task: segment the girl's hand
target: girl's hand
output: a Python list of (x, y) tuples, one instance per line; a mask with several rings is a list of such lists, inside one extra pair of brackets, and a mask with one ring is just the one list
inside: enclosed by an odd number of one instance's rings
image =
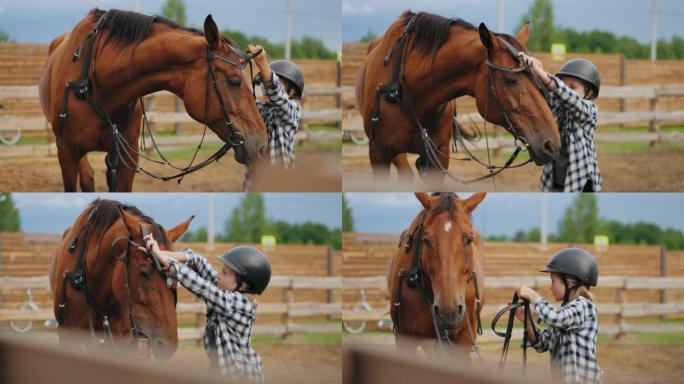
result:
[(145, 249), (140, 249), (142, 250), (151, 253), (151, 255), (157, 259), (164, 268), (168, 267), (169, 263), (168, 258), (165, 251), (160, 251), (158, 244), (154, 238), (152, 234), (149, 234), (142, 239), (145, 241)]
[(536, 300), (540, 297), (535, 291), (530, 288), (526, 286), (522, 286), (518, 288), (517, 292), (519, 297), (532, 303), (536, 302)]
[[(522, 322), (523, 320), (524, 322), (524, 308), (522, 307), (517, 307), (515, 313), (516, 318)], [(510, 303), (509, 304), (510, 306)]]
[(528, 55), (523, 52), (519, 52), (519, 58), (523, 63), (529, 67), (533, 74), (535, 74), (544, 84), (548, 84), (551, 80), (548, 75), (546, 71), (544, 70), (542, 62), (538, 59), (534, 57)]
[(270, 67), (268, 61), (268, 57), (266, 52), (262, 46), (249, 44), (248, 46), (248, 50), (253, 57), (254, 62), (262, 74), (264, 81), (268, 82), (272, 81), (272, 75)]

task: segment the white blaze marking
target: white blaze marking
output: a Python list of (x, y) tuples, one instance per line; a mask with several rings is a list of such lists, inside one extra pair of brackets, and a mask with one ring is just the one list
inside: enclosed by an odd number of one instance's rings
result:
[(443, 228), (445, 232), (449, 232), (452, 226), (452, 222), (451, 221), (447, 221), (444, 225)]

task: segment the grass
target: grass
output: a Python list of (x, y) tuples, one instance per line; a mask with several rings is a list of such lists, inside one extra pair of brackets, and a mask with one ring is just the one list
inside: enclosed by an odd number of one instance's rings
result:
[[(288, 342), (298, 344), (310, 344), (324, 346), (332, 346), (341, 345), (342, 341), (341, 331), (337, 333), (300, 333), (292, 335), (285, 339)], [(254, 335), (252, 338), (252, 342), (256, 345), (276, 342), (280, 342), (283, 340), (280, 336), (272, 335)]]
[(307, 128), (308, 131), (315, 132), (338, 132), (341, 130), (335, 125), (326, 125), (322, 124), (320, 125), (309, 125)]

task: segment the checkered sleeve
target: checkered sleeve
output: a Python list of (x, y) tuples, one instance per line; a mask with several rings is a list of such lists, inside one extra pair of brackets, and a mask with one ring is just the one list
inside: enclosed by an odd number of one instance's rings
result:
[(186, 264), (171, 260), (171, 263), (176, 271), (175, 278), (187, 289), (206, 303), (207, 309), (220, 315), (234, 318), (237, 317), (242, 321), (244, 317), (255, 318), (255, 310), (252, 304), (244, 295), (219, 288), (210, 281), (202, 277)]
[(597, 121), (597, 108), (595, 104), (589, 100), (583, 98), (569, 87), (562, 81), (552, 74), (551, 78), (557, 85), (556, 89), (550, 92), (552, 98), (561, 106), (566, 110), (578, 121), (584, 123), (590, 123), (595, 126)]
[(541, 298), (535, 302), (535, 308), (538, 314), (538, 318), (549, 326), (554, 328), (558, 328), (568, 330), (578, 329), (584, 326), (584, 309), (581, 301), (575, 300), (570, 303), (559, 308), (557, 308), (546, 300)]
[(199, 274), (199, 276), (213, 284), (216, 282), (217, 273), (213, 266), (208, 262), (208, 260), (193, 251), (192, 249), (186, 248), (181, 251), (186, 255), (187, 259), (186, 265)]
[(271, 103), (276, 107), (275, 112), (279, 118), (290, 123), (290, 125), (297, 128), (301, 112), (301, 108), (295, 101), (291, 100), (285, 91), (277, 74), (273, 73), (273, 78), (272, 83), (269, 87), (264, 81), (263, 86), (264, 93)]
[(552, 337), (552, 333), (551, 329), (543, 329), (538, 332), (536, 341), (535, 345), (530, 343), (530, 346), (534, 347), (537, 352), (544, 352), (549, 350), (551, 345)]

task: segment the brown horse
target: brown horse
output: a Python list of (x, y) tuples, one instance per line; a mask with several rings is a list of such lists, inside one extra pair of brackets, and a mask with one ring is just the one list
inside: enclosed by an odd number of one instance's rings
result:
[(178, 346), (175, 285), (169, 289), (165, 275), (153, 257), (138, 249), (144, 234), (151, 233), (158, 241), (161, 249), (171, 249), (173, 243), (188, 229), (192, 218), (167, 231), (153, 220), (140, 212), (137, 208), (114, 201), (97, 199), (81, 213), (72, 227), (65, 231), (62, 242), (52, 262), (49, 275), (53, 294), (55, 315), (59, 323), (60, 341), (68, 346), (74, 342), (68, 335), (69, 331), (88, 330), (95, 339), (103, 338), (117, 348), (131, 348), (137, 345), (141, 353), (146, 354), (151, 351), (158, 360), (171, 358)]
[[(526, 143), (531, 157), (538, 166), (557, 158), (560, 146), (560, 139), (556, 123), (539, 87), (530, 74), (522, 71), (508, 44), (514, 50), (525, 51), (524, 44), (528, 37), (528, 25), (524, 26), (516, 37), (490, 32), (484, 24), (480, 24), (479, 29), (460, 19), (448, 19), (441, 16), (422, 12), (417, 14), (407, 11), (389, 27), (384, 35), (370, 43), (366, 59), (361, 68), (356, 87), (356, 104), (363, 118), (365, 132), (370, 139), (369, 156), (374, 175), (377, 179), (386, 180), (389, 174), (390, 163), (394, 164), (401, 179), (412, 180), (413, 174), (407, 160), (407, 153), (421, 154), (418, 166), (426, 151), (420, 131), (407, 110), (408, 106), (415, 112), (415, 118), (426, 130), (436, 149), (439, 162), (445, 170), (449, 165), (449, 146), (452, 130), (452, 112), (448, 104), (450, 100), (466, 95), (474, 97), (480, 114), (489, 122), (503, 126)], [(434, 171), (436, 163), (422, 165), (426, 171)], [(394, 96), (389, 95), (393, 85), (400, 88)], [(399, 44), (405, 32), (405, 46)], [(390, 84), (396, 71), (396, 84)], [(442, 180), (445, 174), (441, 173), (437, 180)]]
[[(482, 295), (484, 289), (482, 259), (484, 255), (483, 241), (478, 233), (472, 228), (471, 214), (484, 198), (486, 193), (476, 193), (463, 201), (450, 192), (433, 196), (423, 193), (415, 193), (424, 208), (414, 219), (411, 225), (401, 236), (399, 249), (388, 265), (387, 283), (391, 301), (391, 316), (394, 323), (397, 343), (416, 350), (418, 338), (436, 339), (440, 344), (453, 344), (465, 346), (474, 346), (479, 328), (479, 311), (484, 302)], [(414, 336), (410, 340), (401, 336)]]
[[(130, 154), (121, 154), (111, 168), (118, 174), (115, 181), (108, 180), (109, 190), (130, 191), (138, 164), (138, 141), (141, 129), (142, 108), (139, 98), (164, 89), (181, 97), (189, 116), (206, 125), (224, 142), (232, 144), (235, 159), (242, 164), (251, 164), (266, 150), (267, 131), (258, 111), (250, 88), (251, 80), (243, 71), (245, 58), (231, 41), (222, 36), (210, 15), (205, 19), (204, 32), (181, 27), (166, 19), (117, 10), (103, 11), (95, 8), (69, 32), (55, 39), (50, 46), (48, 60), (39, 81), (40, 99), (44, 114), (51, 124), (58, 142), (58, 154), (65, 191), (76, 191), (77, 181), (83, 191), (94, 191), (93, 172), (86, 155), (93, 151), (104, 151), (110, 154), (122, 150), (114, 144), (117, 137), (126, 141)], [(70, 90), (64, 83), (83, 79), (82, 83), (74, 82)]]

